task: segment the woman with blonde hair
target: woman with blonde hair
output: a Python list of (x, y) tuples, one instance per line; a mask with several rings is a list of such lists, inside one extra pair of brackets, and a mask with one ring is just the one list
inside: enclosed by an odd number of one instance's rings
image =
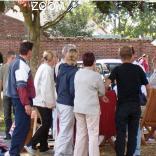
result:
[(52, 119), (52, 108), (55, 107), (55, 91), (54, 72), (54, 67), (53, 67), (55, 63), (55, 53), (50, 51), (44, 51), (43, 56), (43, 62), (39, 67), (36, 73), (34, 81), (35, 88), (36, 92), (36, 96), (33, 100), (33, 104), (37, 109), (41, 117), (41, 121), (42, 123), (40, 127), (36, 132), (32, 138), (30, 142), (29, 146), (25, 146), (25, 148), (29, 153), (34, 154), (36, 147), (37, 144), (40, 143), (40, 148), (39, 146), (40, 152), (44, 152), (48, 150), (48, 143), (47, 143), (49, 128), (51, 127)]
[(73, 142), (74, 122), (75, 122), (73, 110), (74, 102), (74, 81), (75, 73), (76, 73), (78, 69), (76, 66), (78, 56), (78, 52), (75, 45), (71, 44), (66, 44), (68, 45), (65, 45), (64, 49), (66, 52), (65, 59), (64, 57), (65, 63), (60, 65), (58, 72), (58, 75), (56, 79), (57, 100), (57, 104), (56, 106), (57, 108), (57, 112), (59, 116), (59, 132), (58, 136), (56, 140), (55, 147), (55, 156), (62, 156), (64, 155), (73, 156)]

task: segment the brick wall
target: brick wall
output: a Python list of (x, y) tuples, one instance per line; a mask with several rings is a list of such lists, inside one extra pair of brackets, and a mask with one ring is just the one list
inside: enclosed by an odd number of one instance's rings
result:
[[(96, 58), (118, 58), (118, 49), (123, 46), (126, 45), (130, 45), (134, 46), (134, 48), (139, 57), (140, 56), (144, 53), (148, 54), (150, 57), (151, 58), (155, 55), (156, 57), (156, 47), (153, 46), (149, 43), (152, 41), (146, 40), (127, 40), (121, 39), (123, 40), (113, 39), (109, 39), (81, 38), (53, 38), (55, 39), (42, 40), (41, 43), (41, 53), (45, 50), (53, 50), (57, 52), (60, 57), (61, 57), (61, 51), (63, 46), (68, 43), (72, 43), (76, 45), (78, 48), (80, 53), (80, 57), (81, 59), (81, 55), (86, 52), (94, 52), (96, 56)], [(19, 44), (21, 40), (20, 38), (4, 38), (4, 39), (0, 37), (0, 52), (2, 52), (5, 56), (5, 53), (9, 50), (13, 50), (18, 51)]]
[(14, 18), (12, 18), (3, 14), (0, 14), (0, 37), (3, 38), (11, 37), (11, 36), (23, 38), (27, 33), (26, 34), (27, 30), (24, 26), (24, 23)]
[[(151, 40), (131, 40), (121, 39), (123, 40), (117, 39), (105, 39), (87, 38), (80, 37), (76, 38), (56, 38), (50, 39), (42, 38), (41, 41), (41, 54), (45, 49), (54, 50), (59, 54), (57, 55), (61, 56), (61, 51), (64, 44), (71, 43), (76, 44), (79, 50), (80, 54), (80, 60), (82, 54), (89, 51), (95, 53), (97, 59), (98, 58), (118, 58), (118, 49), (123, 46), (126, 45), (132, 45), (136, 51), (138, 55), (138, 57), (142, 55), (143, 53), (147, 53), (150, 57), (150, 62), (155, 55), (156, 57), (156, 47), (155, 47), (150, 44)], [(8, 16), (0, 14), (0, 22), (1, 20), (0, 29), (0, 52), (2, 52), (5, 56), (5, 53), (9, 50), (13, 50), (18, 51), (19, 44), (22, 39), (26, 37), (27, 31), (22, 22)]]
[[(132, 45), (134, 48), (139, 58), (143, 53), (149, 54), (148, 55), (152, 58), (154, 54), (156, 57), (156, 47), (150, 44), (152, 42), (149, 40), (131, 40), (121, 39), (123, 40), (115, 39), (105, 39), (87, 38), (52, 38), (54, 39), (45, 40), (41, 42), (41, 51), (43, 51), (45, 49), (50, 49), (54, 50), (58, 52), (59, 56), (61, 55), (61, 50), (64, 44), (71, 43), (75, 44), (78, 47), (80, 54), (81, 55), (86, 52), (91, 51), (89, 52), (93, 52), (96, 54), (96, 58), (118, 58), (118, 49), (123, 46), (128, 45)], [(80, 57), (81, 59), (81, 56)]]

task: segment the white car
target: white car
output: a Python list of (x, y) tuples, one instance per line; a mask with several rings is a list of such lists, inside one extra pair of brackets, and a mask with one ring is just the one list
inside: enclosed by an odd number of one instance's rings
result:
[(107, 77), (114, 68), (122, 63), (121, 59), (100, 59), (96, 60), (96, 63), (100, 63), (102, 66), (105, 77), (106, 75)]
[[(96, 63), (96, 66), (97, 70), (100, 74), (103, 79), (104, 79), (104, 75), (103, 68), (101, 64), (102, 63)], [(77, 64), (78, 68), (83, 68), (83, 62), (81, 61), (77, 61)]]

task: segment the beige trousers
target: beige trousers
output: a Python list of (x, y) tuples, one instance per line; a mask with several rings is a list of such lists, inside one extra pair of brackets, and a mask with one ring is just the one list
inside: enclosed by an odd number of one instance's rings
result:
[(76, 121), (76, 140), (74, 152), (74, 156), (88, 156), (89, 153), (89, 156), (100, 156), (98, 143), (99, 129), (99, 122), (100, 114), (96, 115), (87, 115), (83, 114), (75, 113)]

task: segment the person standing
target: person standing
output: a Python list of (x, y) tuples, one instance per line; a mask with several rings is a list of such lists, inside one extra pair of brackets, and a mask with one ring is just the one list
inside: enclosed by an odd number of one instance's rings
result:
[(141, 85), (145, 85), (147, 91), (150, 87), (144, 71), (137, 65), (132, 64), (133, 58), (132, 48), (128, 46), (125, 46), (120, 49), (120, 56), (122, 60), (123, 64), (122, 64), (114, 69), (106, 82), (106, 87), (108, 87), (111, 83), (112, 82), (117, 81), (118, 101), (116, 113), (116, 128), (117, 132), (116, 143), (116, 155), (119, 156), (124, 156), (125, 152), (126, 136), (126, 131), (128, 125), (128, 136), (127, 151), (126, 156), (133, 156), (134, 153), (136, 148), (137, 139), (137, 135), (139, 124), (140, 117), (141, 113), (140, 99), (139, 97), (141, 86)]
[(78, 56), (78, 52), (75, 45), (71, 44), (69, 44), (65, 45), (66, 48), (65, 63), (60, 65), (58, 72), (58, 75), (56, 79), (57, 102), (57, 105), (56, 105), (59, 118), (59, 131), (55, 144), (55, 156), (65, 156), (65, 155), (69, 156), (73, 156), (73, 149), (74, 145), (73, 143), (74, 129), (74, 125), (75, 121), (73, 109), (74, 103), (74, 81), (75, 73), (76, 73), (78, 69), (76, 66)]
[(8, 79), (9, 66), (11, 63), (15, 58), (15, 52), (13, 51), (8, 51), (7, 55), (7, 59), (6, 63), (1, 66), (0, 69), (0, 91), (4, 90), (3, 91), (3, 102), (4, 114), (5, 130), (5, 135), (6, 135), (4, 139), (8, 140), (11, 139), (11, 135), (9, 133), (10, 129), (12, 125), (12, 110), (13, 110), (11, 98), (7, 96)]
[(85, 53), (83, 56), (83, 62), (84, 68), (79, 70), (76, 74), (74, 82), (75, 86), (74, 112), (76, 119), (76, 140), (74, 152), (74, 156), (88, 156), (88, 152), (90, 156), (98, 156), (100, 155), (98, 142), (99, 130), (100, 111), (99, 96), (103, 96), (105, 92), (104, 89), (104, 83), (99, 73), (95, 71), (96, 69), (96, 62), (95, 57), (93, 53)]
[(36, 146), (39, 142), (40, 143), (40, 147), (39, 148), (40, 152), (45, 152), (49, 150), (48, 145), (48, 133), (52, 123), (52, 108), (56, 107), (55, 106), (56, 99), (55, 98), (55, 90), (54, 73), (55, 55), (50, 51), (45, 51), (43, 54), (43, 61), (44, 61), (39, 67), (36, 73), (34, 81), (36, 93), (36, 97), (33, 100), (33, 107), (34, 105), (37, 109), (41, 117), (41, 125), (37, 131), (36, 131), (29, 144), (24, 148), (31, 154), (36, 154), (34, 153), (37, 148)]
[(30, 68), (27, 62), (31, 57), (32, 49), (34, 44), (28, 41), (25, 41), (20, 44), (19, 52), (19, 56), (16, 57), (16, 58), (11, 64), (9, 68), (8, 82), (7, 95), (12, 98), (12, 102), (15, 110), (15, 129), (14, 129), (12, 137), (10, 150), (6, 153), (5, 152), (5, 156), (20, 156), (20, 152), (23, 148), (26, 137), (30, 128), (32, 104), (32, 100), (35, 96), (35, 90), (34, 86), (33, 79)]

